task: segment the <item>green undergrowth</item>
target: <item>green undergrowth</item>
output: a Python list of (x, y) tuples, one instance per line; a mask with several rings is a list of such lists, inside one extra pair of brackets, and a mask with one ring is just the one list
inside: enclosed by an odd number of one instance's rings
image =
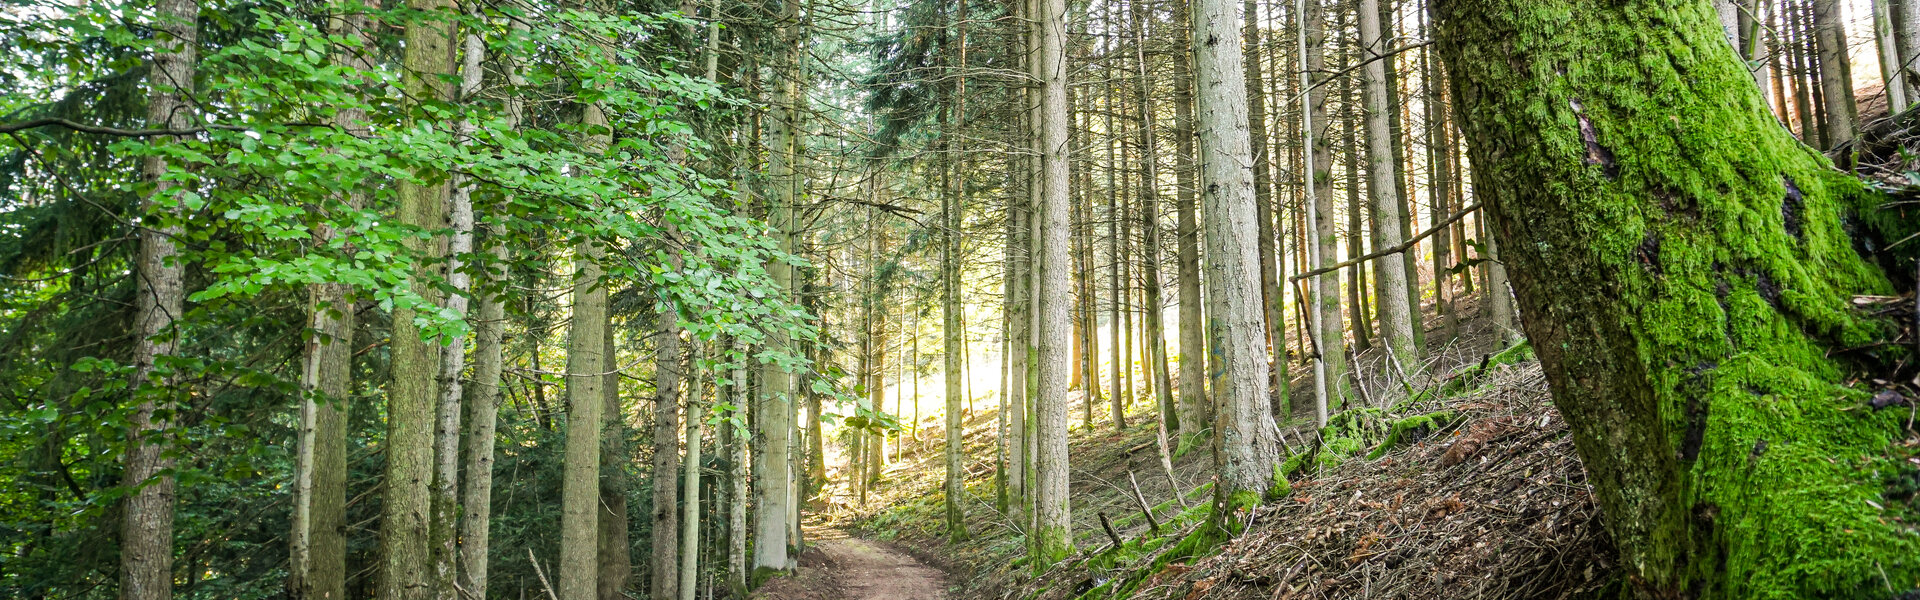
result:
[(1523, 363), (1535, 357), (1531, 343), (1522, 341), (1487, 357), (1482, 362), (1461, 371), (1445, 381), (1441, 385), (1422, 390), (1394, 404), (1391, 412), (1403, 412), (1426, 401), (1449, 398), (1473, 392), (1487, 385), (1484, 374), (1501, 366)]
[[(1100, 600), (1128, 598), (1144, 583), (1168, 565), (1210, 555), (1230, 536), (1213, 524), (1211, 504), (1202, 503), (1178, 514), (1174, 521), (1163, 525), (1163, 532), (1177, 532), (1163, 535), (1140, 535), (1090, 558), (1086, 566), (1090, 572), (1108, 575), (1089, 590), (1077, 596), (1078, 600)], [(1144, 566), (1132, 568), (1148, 557), (1153, 557)]]
[[(1212, 488), (1212, 482), (1207, 482), (1188, 491), (1185, 495), (1189, 506), (1188, 510), (1206, 503), (1206, 495)], [(1144, 515), (1135, 510), (1124, 515), (1113, 518), (1112, 522), (1116, 528), (1129, 528), (1143, 520)], [(1157, 517), (1164, 514), (1173, 509), (1176, 499), (1168, 499), (1152, 507), (1152, 511)]]

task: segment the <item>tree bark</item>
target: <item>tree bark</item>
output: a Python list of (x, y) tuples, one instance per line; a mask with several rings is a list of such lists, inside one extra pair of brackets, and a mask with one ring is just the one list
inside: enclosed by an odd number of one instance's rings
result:
[(1273, 204), (1265, 86), (1262, 73), (1260, 31), (1257, 4), (1252, 0), (1244, 0), (1242, 11), (1245, 16), (1244, 85), (1247, 91), (1247, 107), (1257, 228), (1261, 305), (1263, 316), (1263, 343), (1277, 359), (1269, 360), (1268, 379), (1270, 414), (1284, 414), (1289, 410), (1287, 396), (1287, 368), (1285, 360), (1285, 325), (1282, 310), (1284, 293), (1280, 286), (1277, 242)]
[[(946, 471), (944, 487), (948, 539), (960, 542), (968, 537), (963, 503), (965, 467), (963, 463), (964, 419), (963, 364), (967, 358), (962, 342), (965, 333), (962, 318), (961, 276), (962, 246), (961, 238), (965, 195), (964, 167), (957, 173), (949, 174), (944, 199), (942, 237), (942, 298), (943, 368), (945, 407), (944, 455)], [(967, 11), (963, 2), (957, 14), (959, 67), (950, 124), (961, 134), (952, 137), (956, 140), (964, 135), (966, 124), (967, 43)], [(955, 157), (965, 157), (965, 150), (953, 153)], [(959, 141), (949, 141), (950, 147), (959, 145)]]
[[(435, 419), (440, 348), (425, 341), (415, 320), (419, 312), (409, 307), (393, 310), (390, 340), (393, 383), (390, 387), (381, 521), (382, 539), (379, 597), (403, 600), (425, 599), (434, 595), (431, 538), (431, 487), (435, 474)], [(450, 0), (408, 0), (408, 8), (422, 14), (406, 26), (403, 62), (403, 87), (414, 102), (447, 101), (453, 96), (447, 80), (453, 73), (454, 24), (447, 18), (454, 7)], [(446, 226), (447, 183), (435, 173), (420, 173), (421, 179), (400, 182), (397, 222), (431, 231)], [(416, 265), (411, 286), (422, 297), (437, 305), (440, 296), (430, 281), (432, 274)], [(439, 254), (439, 241), (415, 236), (403, 241), (410, 254), (430, 259)]]
[(1212, 415), (1205, 386), (1208, 378), (1207, 352), (1201, 288), (1199, 232), (1195, 203), (1193, 74), (1191, 38), (1186, 34), (1192, 27), (1189, 0), (1175, 1), (1176, 46), (1178, 53), (1173, 59), (1175, 172), (1176, 176), (1176, 227), (1179, 340), (1179, 435), (1195, 437), (1211, 425)]
[[(598, 520), (600, 499), (601, 430), (605, 402), (602, 371), (606, 371), (605, 350), (607, 292), (601, 280), (603, 273), (598, 263), (601, 252), (589, 242), (584, 242), (576, 250), (572, 315), (568, 339), (567, 389), (569, 406), (565, 453), (565, 475), (562, 492), (561, 556), (556, 575), (561, 598), (578, 599), (598, 597), (600, 565)], [(597, 106), (588, 106), (583, 122), (588, 127), (605, 127), (605, 118)]]
[(1827, 148), (1836, 148), (1854, 139), (1858, 131), (1857, 108), (1850, 73), (1850, 61), (1848, 57), (1848, 45), (1840, 0), (1813, 0), (1813, 19), (1816, 40), (1821, 67), (1820, 84), (1827, 109), (1828, 127)]
[(1450, 0), (1436, 5), (1436, 44), (1449, 64), (1480, 194), (1510, 273), (1528, 336), (1540, 358), (1556, 404), (1569, 425), (1629, 585), (1642, 597), (1863, 597), (1891, 595), (1920, 576), (1916, 543), (1886, 508), (1884, 474), (1903, 459), (1890, 450), (1909, 416), (1905, 410), (1875, 411), (1863, 405), (1870, 391), (1847, 384), (1859, 374), (1892, 372), (1891, 356), (1852, 350), (1892, 336), (1893, 325), (1851, 307), (1853, 296), (1896, 293), (1875, 259), (1910, 261), (1913, 255), (1866, 257), (1853, 246), (1912, 232), (1914, 220), (1882, 206), (1885, 199), (1779, 129), (1721, 38), (1708, 4), (1681, 0), (1644, 0), (1624, 4), (1599, 0)]
[[(163, 600), (173, 597), (173, 524), (176, 501), (176, 480), (169, 472), (175, 461), (165, 455), (175, 398), (184, 396), (173, 389), (177, 379), (156, 373), (161, 358), (176, 353), (179, 338), (173, 324), (183, 314), (185, 274), (175, 241), (185, 230), (176, 222), (184, 212), (172, 195), (178, 184), (165, 178), (170, 167), (164, 157), (150, 155), (141, 159), (142, 177), (154, 189), (140, 204), (142, 217), (138, 229), (138, 257), (134, 267), (136, 290), (131, 385), (137, 403), (130, 419), (123, 485), (132, 490), (123, 501), (120, 546), (120, 596), (128, 600)], [(199, 2), (192, 0), (162, 0), (157, 3), (153, 27), (156, 44), (149, 79), (147, 123), (153, 128), (185, 129), (195, 122), (191, 103), (196, 65)]]
[(605, 323), (604, 361), (606, 374), (603, 384), (603, 431), (600, 448), (601, 464), (606, 468), (601, 477), (599, 489), (599, 510), (597, 519), (599, 572), (596, 587), (599, 600), (622, 600), (630, 584), (632, 568), (628, 492), (632, 485), (626, 466), (632, 459), (629, 443), (629, 428), (619, 390), (621, 377), (616, 334), (610, 312)]
[[(296, 599), (344, 599), (346, 579), (347, 421), (352, 380), (352, 345), (356, 319), (350, 284), (318, 284), (310, 287), (309, 325), (313, 330), (304, 347), (302, 379), (301, 423), (292, 528), (290, 534), (289, 597)], [(333, 35), (369, 42), (366, 30), (369, 19), (364, 13), (330, 15), (328, 26)], [(354, 136), (368, 133), (365, 110), (348, 107), (335, 114), (334, 124)], [(368, 71), (373, 66), (353, 52), (339, 52), (333, 55), (335, 65)], [(370, 196), (365, 190), (355, 189), (345, 194), (346, 205), (349, 210), (365, 207)], [(316, 229), (316, 245), (323, 245), (335, 237), (330, 226)]]
[[(1322, 0), (1295, 0), (1300, 13), (1299, 53), (1303, 62), (1301, 70), (1302, 85), (1308, 90), (1304, 98), (1303, 120), (1305, 159), (1310, 175), (1308, 202), (1311, 206), (1306, 212), (1311, 264), (1322, 268), (1337, 263), (1337, 235), (1333, 227), (1334, 211), (1331, 170), (1332, 158), (1329, 124), (1325, 109), (1326, 89)], [(1324, 426), (1329, 412), (1341, 409), (1347, 396), (1345, 341), (1341, 331), (1340, 279), (1338, 273), (1327, 273), (1314, 278), (1309, 295), (1309, 331), (1312, 337), (1312, 353), (1315, 358), (1316, 422)]]
[(1217, 466), (1215, 523), (1230, 522), (1239, 508), (1252, 508), (1275, 487), (1280, 449), (1267, 386), (1265, 339), (1266, 318), (1261, 297), (1261, 273), (1256, 204), (1245, 78), (1237, 8), (1232, 0), (1192, 0), (1192, 43), (1198, 98), (1200, 183), (1208, 221), (1205, 236), (1207, 244), (1208, 325), (1212, 363), (1210, 392), (1217, 403), (1213, 446)]
[[(1360, 58), (1365, 60), (1363, 94), (1367, 139), (1370, 211), (1372, 219), (1372, 248), (1381, 249), (1398, 246), (1405, 239), (1401, 230), (1404, 215), (1395, 165), (1397, 158), (1393, 151), (1395, 135), (1390, 125), (1390, 112), (1399, 108), (1389, 104), (1387, 62), (1377, 59), (1381, 53), (1390, 51), (1383, 36), (1379, 0), (1360, 0), (1359, 18), (1362, 50)], [(1390, 256), (1379, 260), (1373, 270), (1375, 299), (1382, 342), (1398, 365), (1388, 364), (1382, 367), (1389, 372), (1405, 371), (1408, 376), (1415, 375), (1421, 362), (1414, 334), (1413, 305), (1409, 297), (1404, 257)]]
[(1891, 3), (1890, 8), (1894, 37), (1900, 68), (1900, 81), (1905, 87), (1905, 97), (1911, 100), (1920, 100), (1920, 0), (1887, 0)]
[(1065, 0), (1037, 0), (1040, 47), (1037, 55), (1041, 86), (1041, 202), (1037, 214), (1038, 236), (1034, 243), (1037, 344), (1034, 450), (1037, 473), (1035, 495), (1034, 564), (1037, 571), (1071, 555), (1072, 545), (1068, 506), (1067, 407), (1070, 281), (1072, 261), (1069, 251), (1069, 130), (1071, 123), (1067, 99), (1068, 71), (1064, 53), (1067, 21)]
[[(462, 508), (460, 555), (457, 577), (461, 587), (476, 598), (485, 598), (488, 585), (493, 454), (502, 382), (505, 325), (506, 229), (500, 218), (489, 223), (486, 244), (490, 260), (487, 264), (475, 324), (475, 340), (472, 396), (467, 402), (465, 456), (466, 460)], [(523, 118), (524, 98), (511, 92), (504, 100), (507, 127), (517, 127)], [(518, 60), (506, 66), (508, 86), (515, 88), (525, 85)], [(524, 34), (529, 26), (522, 20), (514, 19), (508, 25), (516, 34)]]
[[(758, 461), (754, 462), (754, 499), (758, 514), (754, 550), (754, 580), (764, 569), (776, 572), (791, 570), (789, 510), (793, 497), (790, 453), (794, 393), (792, 376), (777, 362), (769, 362), (761, 367), (760, 391), (755, 408), (755, 439), (760, 441)], [(769, 223), (782, 252), (794, 251), (792, 236), (794, 207), (797, 197), (795, 163), (795, 116), (801, 96), (802, 40), (799, 34), (800, 0), (788, 0), (782, 3), (780, 37), (789, 71), (779, 79), (768, 125), (768, 172), (773, 188), (768, 197)], [(791, 301), (791, 266), (779, 260), (765, 264), (780, 300)], [(774, 326), (766, 337), (765, 351), (790, 352), (795, 350), (786, 330)]]
[[(605, 251), (592, 240), (582, 240), (574, 249), (575, 270), (572, 283), (573, 302), (567, 352), (567, 380), (568, 408), (562, 500), (561, 545), (557, 576), (560, 597), (571, 600), (598, 597), (603, 566), (599, 550), (601, 439), (605, 404), (603, 372), (609, 370), (606, 353), (607, 293), (600, 261)], [(586, 132), (581, 143), (583, 151), (591, 156), (604, 153), (612, 138), (606, 113), (597, 102), (583, 105), (580, 123)]]
[(686, 456), (682, 487), (685, 492), (684, 504), (681, 510), (679, 558), (677, 589), (678, 600), (696, 600), (700, 537), (699, 518), (701, 507), (700, 497), (701, 481), (701, 440), (707, 409), (704, 399), (703, 383), (710, 378), (705, 371), (705, 344), (697, 339), (691, 341), (692, 348), (689, 369), (685, 434)]
[[(431, 491), (430, 544), (434, 596), (439, 600), (460, 600), (455, 586), (459, 503), (459, 478), (463, 389), (461, 377), (465, 369), (465, 336), (450, 336), (439, 349), (440, 359), (437, 387), (434, 478)], [(449, 198), (448, 213), (451, 229), (447, 250), (447, 294), (443, 313), (463, 320), (467, 319), (472, 280), (466, 263), (472, 259), (475, 215), (472, 200), (473, 185), (466, 177), (456, 175)], [(480, 68), (486, 48), (477, 33), (463, 35), (462, 61), (459, 71), (461, 80), (456, 99), (468, 103), (478, 94), (483, 73)], [(470, 121), (463, 120), (456, 125), (456, 136), (469, 140), (477, 129)]]
[(1161, 411), (1161, 426), (1170, 431), (1181, 431), (1184, 416), (1173, 396), (1166, 350), (1160, 262), (1161, 247), (1159, 212), (1159, 173), (1157, 167), (1158, 145), (1153, 126), (1155, 114), (1144, 50), (1147, 35), (1145, 10), (1135, 7), (1131, 16), (1134, 42), (1136, 114), (1139, 120), (1138, 143), (1142, 150), (1143, 179), (1140, 186), (1141, 216), (1146, 258), (1143, 262), (1146, 336), (1144, 342), (1149, 354), (1148, 367), (1155, 395), (1155, 404)]

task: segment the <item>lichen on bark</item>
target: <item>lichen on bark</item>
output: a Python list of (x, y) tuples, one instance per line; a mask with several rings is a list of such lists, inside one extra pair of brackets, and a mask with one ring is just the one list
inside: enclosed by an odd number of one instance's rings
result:
[(1891, 323), (1851, 309), (1853, 295), (1893, 293), (1893, 281), (1855, 240), (1913, 225), (1887, 213), (1881, 196), (1792, 138), (1770, 115), (1753, 81), (1720, 36), (1710, 4), (1683, 0), (1442, 0), (1434, 5), (1437, 45), (1450, 71), (1478, 185), (1532, 341), (1585, 464), (1634, 591), (1643, 598), (1887, 597), (1920, 585), (1920, 537), (1883, 503), (1883, 471), (1900, 468), (1895, 442), (1907, 416), (1866, 409), (1856, 374), (1887, 371), (1905, 353), (1874, 343), (1892, 336)]

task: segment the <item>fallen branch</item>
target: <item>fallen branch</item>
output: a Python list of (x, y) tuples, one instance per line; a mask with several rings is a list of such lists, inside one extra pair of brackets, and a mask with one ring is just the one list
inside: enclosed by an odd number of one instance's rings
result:
[(1371, 260), (1406, 251), (1425, 238), (1430, 236), (1460, 220), (1466, 215), (1479, 209), (1482, 205), (1477, 202), (1463, 208), (1445, 221), (1437, 224), (1400, 244), (1359, 257), (1289, 277), (1290, 282), (1331, 272)]

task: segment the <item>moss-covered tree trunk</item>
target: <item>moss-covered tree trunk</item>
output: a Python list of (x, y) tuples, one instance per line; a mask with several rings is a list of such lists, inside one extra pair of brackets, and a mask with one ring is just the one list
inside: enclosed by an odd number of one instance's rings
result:
[(1720, 33), (1710, 2), (1689, 0), (1444, 0), (1435, 4), (1436, 41), (1451, 73), (1478, 183), (1531, 340), (1544, 365), (1555, 401), (1570, 425), (1632, 590), (1646, 598), (1888, 598), (1912, 588), (1920, 574), (1920, 538), (1911, 533), (1912, 509), (1885, 496), (1887, 481), (1915, 473), (1888, 443), (1900, 435), (1908, 410), (1872, 410), (1850, 381), (1905, 356), (1891, 347), (1858, 349), (1891, 336), (1890, 326), (1853, 310), (1852, 296), (1894, 292), (1885, 272), (1862, 253), (1885, 245), (1869, 240), (1882, 227), (1912, 228), (1879, 208), (1880, 199), (1780, 128)]

